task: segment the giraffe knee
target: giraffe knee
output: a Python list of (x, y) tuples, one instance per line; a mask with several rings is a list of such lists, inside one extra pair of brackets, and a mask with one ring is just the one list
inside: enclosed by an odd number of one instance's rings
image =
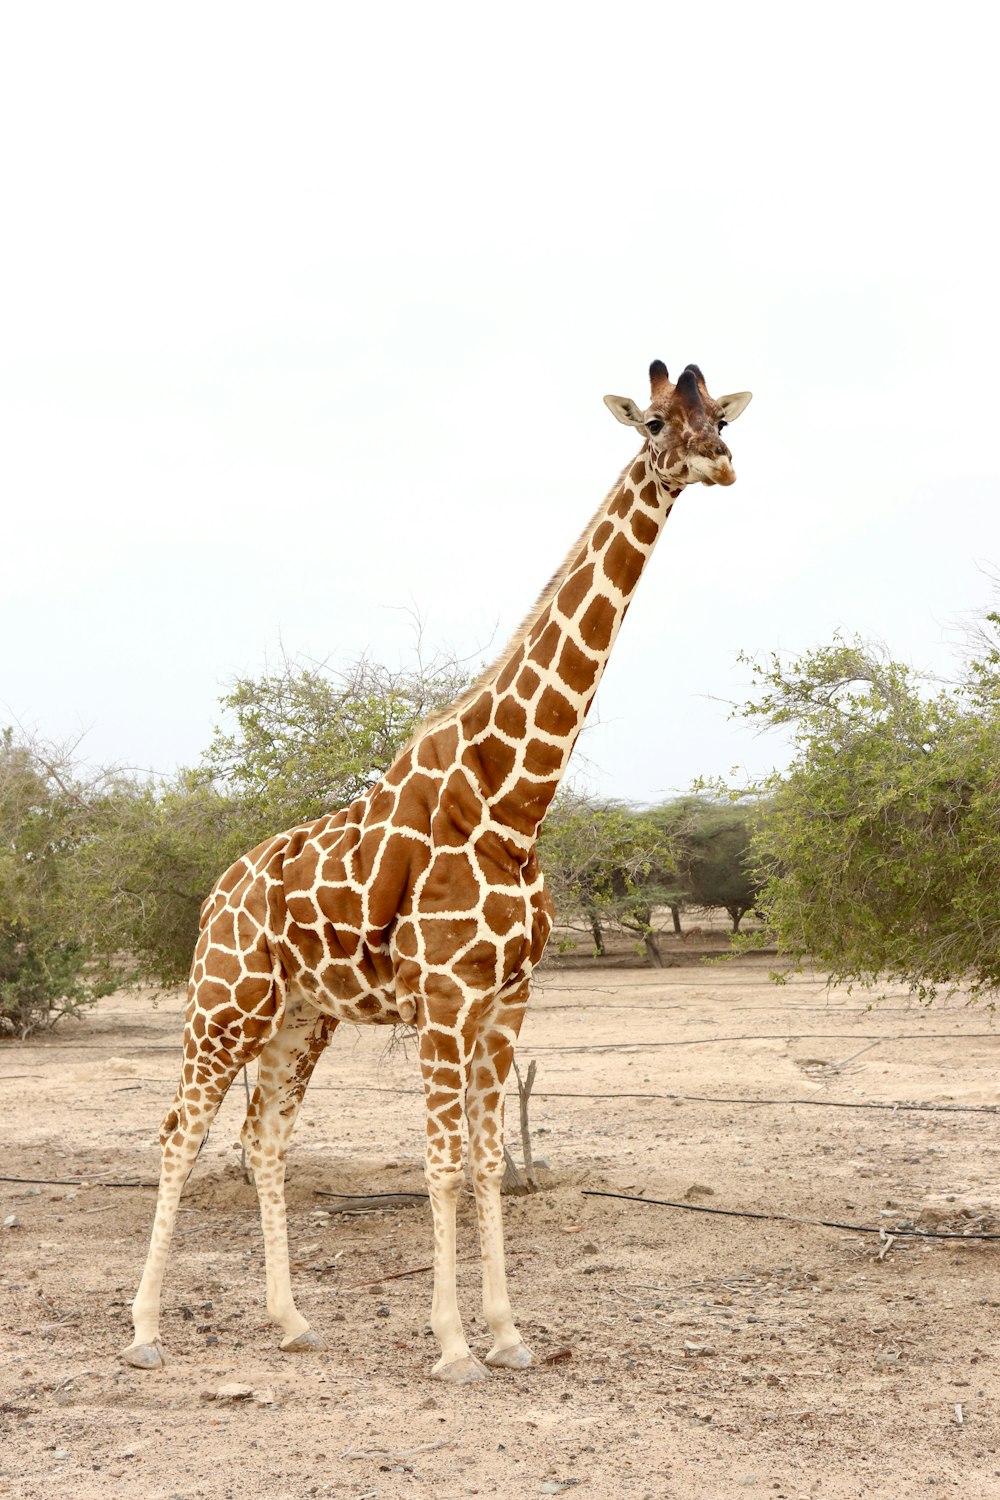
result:
[(498, 1155), (492, 1154), (484, 1159), (476, 1162), (474, 1166), (474, 1179), (476, 1184), (488, 1185), (495, 1182), (502, 1181), (506, 1172), (506, 1162), (502, 1153)]
[(457, 1198), (465, 1181), (464, 1165), (444, 1166), (437, 1164), (427, 1164), (425, 1168), (425, 1179), (432, 1194)]
[(175, 1107), (169, 1110), (162, 1122), (159, 1133), (159, 1137), (161, 1148), (166, 1147), (167, 1143), (179, 1128), (181, 1118), (179, 1109)]

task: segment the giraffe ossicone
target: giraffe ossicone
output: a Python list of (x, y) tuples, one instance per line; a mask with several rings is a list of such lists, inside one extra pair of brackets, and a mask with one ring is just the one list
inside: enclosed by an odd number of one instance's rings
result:
[[(297, 1307), (290, 1286), (284, 1191), (286, 1149), (311, 1072), (339, 1022), (416, 1024), (426, 1111), (426, 1173), (434, 1226), (434, 1281), (431, 1322), (441, 1350), (434, 1375), (458, 1383), (486, 1378), (486, 1366), (523, 1370), (532, 1360), (514, 1322), (506, 1285), (501, 1207), (504, 1090), (528, 999), (530, 976), (541, 958), (554, 918), (535, 850), (540, 825), (560, 783), (638, 581), (677, 496), (690, 483), (731, 485), (736, 475), (721, 432), (749, 403), (747, 392), (712, 399), (699, 369), (690, 364), (674, 385), (659, 360), (650, 367), (651, 403), (643, 410), (627, 397), (604, 398), (616, 418), (641, 432), (643, 447), (622, 474), (500, 658), (455, 703), (423, 724), (383, 777), (349, 807), (270, 838), (226, 870), (203, 905), (188, 994), (181, 1081), (161, 1129), (162, 1167), (150, 1248), (133, 1307), (134, 1341), (122, 1358), (139, 1369), (160, 1367), (159, 1314), (163, 1274), (181, 1192), (217, 1108), (243, 1065), (258, 1059), (258, 1080), (241, 1133), (261, 1203), (268, 1307), (289, 1353), (323, 1347)], [(483, 1308), (494, 1342), (482, 1365), (466, 1343), (456, 1296), (456, 1206), (464, 1180), (463, 1115), (476, 1199), (483, 1265)]]

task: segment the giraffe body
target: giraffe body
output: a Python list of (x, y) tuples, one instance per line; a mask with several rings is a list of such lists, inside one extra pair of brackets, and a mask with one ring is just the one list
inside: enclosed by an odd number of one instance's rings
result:
[(442, 1348), (435, 1374), (460, 1383), (486, 1375), (464, 1339), (455, 1290), (455, 1211), (464, 1176), (462, 1122), (465, 1116), (482, 1247), (484, 1312), (495, 1339), (486, 1363), (521, 1369), (532, 1361), (513, 1322), (505, 1281), (500, 1195), (503, 1172), (503, 1093), (528, 998), (530, 976), (542, 955), (554, 918), (534, 849), (539, 828), (566, 766), (636, 585), (678, 492), (690, 481), (730, 484), (735, 476), (718, 429), (745, 406), (748, 395), (712, 402), (694, 366), (672, 387), (662, 364), (651, 367), (653, 404), (645, 414), (624, 398), (605, 398), (618, 419), (645, 430), (644, 449), (622, 475), (501, 659), (449, 709), (427, 722), (370, 791), (342, 810), (273, 837), (236, 862), (220, 879), (203, 906), (189, 989), (181, 1082), (161, 1130), (163, 1162), (151, 1247), (133, 1309), (135, 1341), (123, 1357), (142, 1369), (162, 1364), (158, 1325), (162, 1277), (180, 1193), (215, 1111), (242, 1066), (259, 1058), (258, 1082), (242, 1133), (260, 1198), (266, 1257), (268, 1311), (284, 1331), (283, 1349), (302, 1350), (321, 1346), (293, 1301), (289, 1277), (283, 1163), (294, 1120), (313, 1069), (339, 1021), (416, 1025), (426, 1107), (426, 1172), (435, 1228), (435, 1281), (431, 1324)]

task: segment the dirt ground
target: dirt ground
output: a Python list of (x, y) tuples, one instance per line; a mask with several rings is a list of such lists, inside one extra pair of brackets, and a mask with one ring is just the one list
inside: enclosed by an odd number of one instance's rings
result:
[[(1000, 1052), (991, 1015), (955, 1000), (924, 1011), (891, 994), (877, 1009), (814, 978), (773, 986), (764, 959), (734, 965), (544, 970), (522, 1037), (521, 1062), (538, 1061), (531, 1122), (544, 1185), (538, 1196), (505, 1200), (512, 1295), (521, 1330), (540, 1362), (525, 1374), (494, 1373), (487, 1384), (455, 1390), (432, 1381), (428, 1205), (346, 1214), (319, 1193), (422, 1191), (422, 1118), (415, 1063), (378, 1031), (340, 1030), (318, 1068), (297, 1129), (289, 1166), (290, 1233), (298, 1301), (327, 1342), (326, 1352), (285, 1357), (265, 1313), (262, 1246), (253, 1190), (240, 1179), (237, 1139), (245, 1099), (239, 1083), (231, 1092), (186, 1190), (167, 1278), (162, 1329), (169, 1366), (146, 1375), (119, 1363), (152, 1216), (153, 1191), (109, 1184), (156, 1178), (158, 1124), (172, 1097), (179, 1057), (180, 996), (113, 995), (84, 1020), (27, 1043), (0, 1043), (3, 1134), (0, 1228), (0, 1495), (95, 1497), (137, 1491), (149, 1500), (332, 1497), (587, 1495), (634, 1500), (962, 1495), (1000, 1498), (1000, 1243), (966, 1237), (1000, 1229), (1000, 1113)], [(893, 1228), (921, 1224), (960, 1238), (898, 1238), (583, 1195), (591, 1188), (688, 1205)], [(471, 1344), (485, 1353), (472, 1200), (460, 1207), (460, 1294)], [(927, 1110), (822, 1107), (920, 1102)], [(234, 1382), (250, 1393), (227, 1403), (217, 1393)]]

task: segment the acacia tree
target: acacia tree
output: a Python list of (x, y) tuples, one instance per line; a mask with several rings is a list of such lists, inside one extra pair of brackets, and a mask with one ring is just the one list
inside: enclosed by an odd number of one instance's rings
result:
[(728, 913), (734, 933), (738, 932), (742, 918), (757, 905), (759, 882), (749, 863), (751, 839), (757, 809), (747, 804), (726, 805), (701, 800), (690, 808), (683, 828), (680, 873), (689, 901), (698, 907), (722, 909)]
[(650, 916), (655, 901), (653, 888), (657, 867), (665, 857), (663, 832), (651, 821), (622, 802), (591, 797), (568, 789), (560, 793), (546, 815), (539, 841), (539, 853), (560, 922), (567, 923), (574, 917), (582, 918), (592, 933), (596, 956), (604, 954), (604, 929), (615, 924), (642, 937), (650, 961), (660, 963)]
[(914, 672), (864, 641), (841, 639), (788, 663), (773, 655), (756, 668), (756, 693), (742, 712), (763, 725), (792, 725), (796, 754), (789, 771), (766, 779), (767, 810), (752, 840), (752, 861), (762, 886), (760, 904), (779, 947), (801, 962), (808, 954), (829, 970), (833, 979), (873, 985), (881, 978), (905, 983), (923, 1000), (965, 982), (975, 996), (992, 994), (1000, 983), (1000, 617), (987, 616), (975, 652), (954, 686), (932, 688)]
[(681, 931), (680, 912), (689, 894), (683, 873), (686, 812), (686, 799), (636, 811), (632, 814), (647, 851), (646, 861), (637, 878), (628, 887), (619, 877), (616, 883), (618, 900), (616, 918), (621, 929), (641, 937), (647, 960), (655, 967), (663, 967), (663, 961), (659, 945), (661, 913), (669, 909), (675, 933)]

